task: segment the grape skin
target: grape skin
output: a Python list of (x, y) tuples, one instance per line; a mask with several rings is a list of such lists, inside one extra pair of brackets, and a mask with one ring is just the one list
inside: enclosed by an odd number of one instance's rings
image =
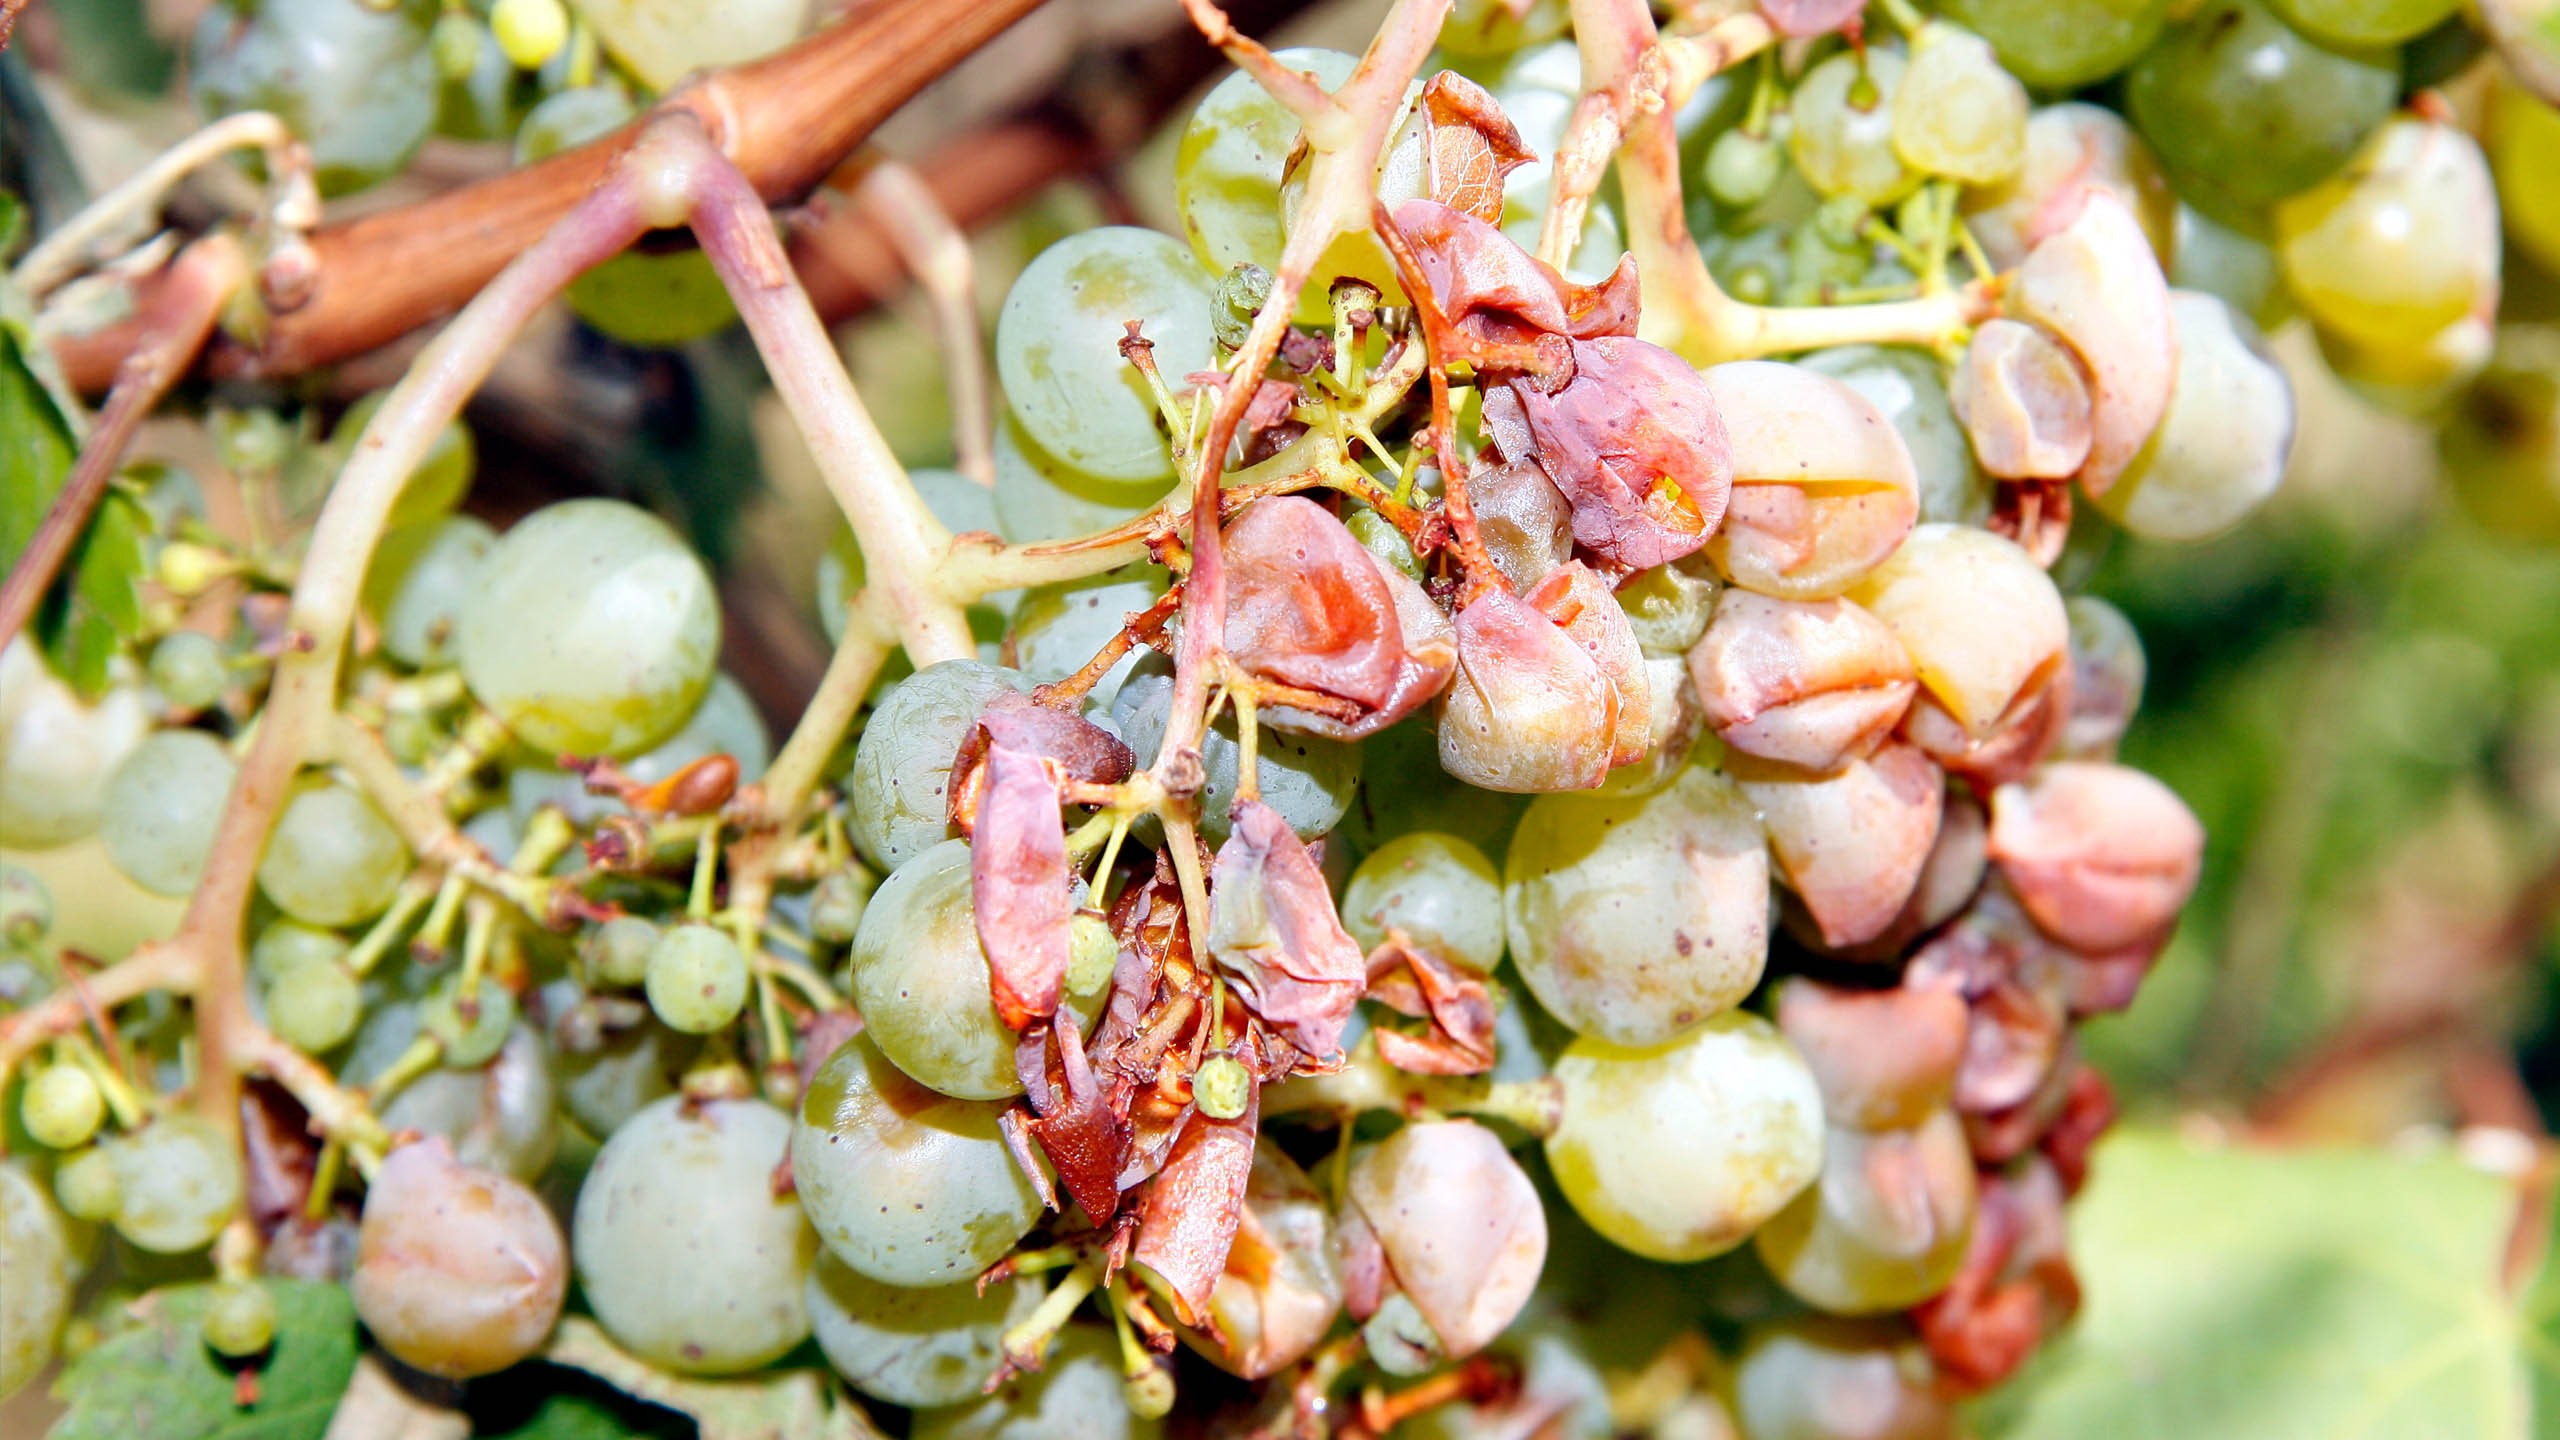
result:
[(875, 701), (847, 779), (851, 837), (864, 857), (890, 871), (949, 837), (947, 783), (959, 746), (985, 705), (1001, 692), (1026, 688), (1019, 673), (973, 660), (952, 660), (930, 666), (902, 681)]
[(1411, 832), (1379, 846), (1353, 873), (1339, 907), (1344, 926), (1365, 951), (1377, 947), (1390, 927), (1400, 928), (1411, 940), (1482, 972), (1490, 972), (1501, 958), (1505, 941), (1501, 918), (1501, 885), (1496, 870), (1480, 849), (1457, 837), (1429, 832)]
[(378, 1341), (406, 1364), (446, 1378), (466, 1378), (501, 1370), (532, 1353), (550, 1331), (564, 1301), (568, 1268), (560, 1227), (538, 1197), (514, 1179), (458, 1163), (440, 1137), (404, 1145), (387, 1156), (368, 1187), (359, 1239), (359, 1258), (351, 1286), (358, 1314)]
[(1142, 321), (1157, 369), (1170, 389), (1183, 389), (1182, 377), (1213, 362), (1211, 282), (1180, 241), (1136, 226), (1108, 226), (1068, 236), (1037, 256), (1016, 281), (997, 319), (996, 365), (1011, 412), (1033, 443), (1072, 469), (1106, 480), (1147, 481), (1169, 476), (1172, 462), (1145, 379), (1118, 352), (1126, 321)]
[(138, 885), (157, 894), (182, 896), (192, 892), (208, 858), (237, 767), (221, 742), (201, 731), (178, 729), (155, 732), (128, 756), (109, 782), (102, 811), (101, 836), (118, 869)]
[(114, 1226), (127, 1241), (144, 1250), (162, 1254), (184, 1254), (208, 1246), (240, 1205), (245, 1190), (241, 1162), (231, 1140), (202, 1118), (187, 1112), (162, 1115), (144, 1127), (103, 1141), (99, 1148), (113, 1160), (121, 1198)]

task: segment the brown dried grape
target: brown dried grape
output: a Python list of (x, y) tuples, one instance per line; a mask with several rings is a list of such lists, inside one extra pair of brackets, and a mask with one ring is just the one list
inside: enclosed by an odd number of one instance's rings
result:
[(1918, 515), (1916, 470), (1899, 432), (1873, 404), (1840, 380), (1801, 367), (1764, 360), (1717, 365), (1702, 373), (1725, 425), (1735, 486), (1722, 526), (1708, 543), (1708, 554), (1725, 578), (1745, 588), (1787, 599), (1819, 599), (1843, 593), (1899, 546)]
[(1493, 1132), (1469, 1119), (1411, 1123), (1354, 1160), (1348, 1181), (1348, 1199), (1379, 1244), (1396, 1287), (1419, 1311), (1449, 1358), (1472, 1354), (1506, 1330), (1526, 1302), (1544, 1265), (1548, 1236), (1543, 1205), (1532, 1182)]
[(1760, 810), (1776, 865), (1810, 913), (1826, 945), (1847, 947), (1872, 939), (1894, 920), (1910, 897), (1933, 846), (1945, 791), (1939, 769), (1915, 748), (1894, 743), (1825, 777), (1763, 762), (1727, 761), (1739, 785)]
[(1796, 1297), (1829, 1314), (1874, 1315), (1909, 1307), (1944, 1288), (1964, 1259), (1977, 1199), (1975, 1170), (1962, 1125), (1953, 1111), (1941, 1108), (1912, 1130), (1866, 1131), (1834, 1126), (1827, 1131), (1821, 1178), (1755, 1234), (1755, 1250), (1772, 1275)]
[(2036, 925), (2066, 945), (2089, 953), (2121, 950), (2161, 934), (2172, 924), (2197, 883), (2205, 836), (2193, 812), (2164, 783), (2142, 772), (2117, 764), (2074, 761), (2050, 765), (2025, 782), (2003, 786), (1993, 795), (1990, 852)]
[(1344, 1305), (1343, 1284), (1336, 1262), (1333, 1218), (1327, 1198), (1293, 1159), (1267, 1138), (1257, 1142), (1238, 1230), (1206, 1310), (1214, 1328), (1184, 1333), (1192, 1347), (1227, 1371), (1247, 1379), (1262, 1379), (1306, 1356), (1324, 1337)]
[(1707, 722), (1729, 748), (1814, 771), (1828, 771), (1874, 750), (1899, 722), (1917, 689), (1916, 672), (1901, 644), (1879, 619), (1849, 600), (1787, 601), (1735, 587), (1723, 592), (1704, 636), (1688, 660)]
[(1339, 520), (1312, 501), (1296, 496), (1270, 496), (1251, 505), (1227, 527), (1224, 537), (1228, 594), (1224, 641), (1228, 653), (1250, 672), (1281, 683), (1353, 701), (1367, 709), (1382, 705), (1393, 687), (1403, 647), (1395, 608), (1379, 566)]
[(1573, 515), (1565, 499), (1534, 461), (1523, 459), (1483, 466), (1467, 479), (1467, 498), (1474, 513), (1478, 536), (1512, 590), (1526, 593), (1571, 556)]
[(1852, 597), (1890, 627), (1915, 664), (1920, 682), (1957, 722), (1979, 739), (1993, 733), (2018, 697), (2063, 663), (2069, 627), (2061, 596), (2046, 572), (2015, 542), (1971, 527), (1932, 523), (1914, 529), (1906, 542), (1853, 592)]
[(2177, 371), (2178, 348), (2164, 273), (2147, 235), (2123, 201), (2109, 191), (2087, 191), (2077, 214), (2032, 249), (2011, 280), (2008, 296), (2011, 312), (2050, 331), (2074, 352), (2089, 377), (2091, 401), (2091, 453), (2076, 477), (2091, 496), (2100, 496), (2134, 462), (2165, 417)]
[(1988, 474), (2005, 479), (2063, 479), (2076, 474), (2088, 459), (2092, 441), (2092, 398), (2076, 359), (2037, 327), (1996, 317), (1983, 323), (1967, 346), (1950, 385), (1950, 399), (1979, 464)]
[(1964, 997), (1949, 984), (1908, 982), (1887, 990), (1855, 990), (1792, 976), (1778, 990), (1776, 1022), (1816, 1076), (1828, 1122), (1835, 1127), (1881, 1130), (1915, 1127), (1949, 1102), (1964, 1055), (1969, 1016)]
[(461, 1164), (442, 1137), (431, 1137), (396, 1149), (382, 1162), (367, 1190), (352, 1289), (357, 1313), (376, 1340), (402, 1362), (431, 1374), (458, 1379), (493, 1373), (532, 1355), (551, 1331), (564, 1302), (568, 1273), (567, 1246), (557, 1222), (536, 1194), (511, 1177)]

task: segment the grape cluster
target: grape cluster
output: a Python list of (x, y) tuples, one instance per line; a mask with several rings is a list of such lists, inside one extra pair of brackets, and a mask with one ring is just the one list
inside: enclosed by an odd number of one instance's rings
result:
[[(852, 670), (849, 734), (782, 753), (723, 660), (718, 586), (685, 535), (625, 500), (571, 499), (497, 528), (461, 511), (478, 459), (456, 422), (407, 478), (364, 576), (326, 759), (285, 778), (272, 828), (241, 852), (227, 827), (291, 628), (291, 549), (178, 519), (156, 534), (154, 643), (83, 698), (19, 640), (0, 671), (0, 1014), (68, 987), (95, 910), (141, 910), (235, 870), (252, 892), (241, 1025), (297, 1055), (318, 1083), (252, 1093), (248, 1148), (184, 1103), (183, 1016), (160, 995), (31, 1051), (8, 1103), (38, 1158), (0, 1166), (0, 1394), (46, 1366), (98, 1223), (141, 1252), (217, 1256), (206, 1344), (253, 1362), (279, 1321), (250, 1267), (347, 1283), (372, 1341), (410, 1368), (465, 1381), (540, 1354), (571, 1291), (630, 1358), (684, 1376), (746, 1376), (804, 1345), (924, 1437), (1152, 1436), (1206, 1366), (1214, 1435), (1939, 1437), (2073, 1316), (2065, 1211), (2114, 1108), (2076, 1027), (2130, 1005), (2197, 882), (2206, 836), (2176, 794), (2115, 758), (2146, 681), (2141, 638), (2086, 582), (2104, 545), (2223, 534), (2275, 492), (2295, 437), (2291, 386), (2258, 327), (2298, 310), (2336, 371), (2393, 405), (2466, 397), (2449, 435), (2474, 505), (2557, 535), (2560, 342), (2496, 331), (2502, 203), (2519, 246), (2560, 260), (2560, 118), (2509, 77), (2489, 83), (2485, 148), (2398, 48), (2453, 24), (2451, 0), (1948, 0), (1940, 6), (1765, 0), (1717, 30), (1756, 55), (1617, 123), (1667, 127), (1656, 172), (1574, 190), (1592, 106), (1562, 0), (1460, 0), (1423, 75), (1361, 111), (1362, 60), (1319, 48), (1260, 57), (1342, 100), (1319, 128), (1252, 64), (1209, 89), (1178, 137), (1172, 233), (1112, 224), (1060, 238), (1019, 272), (994, 323), (993, 487), (948, 470), (910, 475), (919, 530), (999, 579), (961, 603), (970, 642)], [(281, 113), (334, 193), (394, 174), (429, 133), (511, 142), (527, 164), (621, 125), (688, 70), (786, 44), (806, 7), (265, 0), (206, 11), (191, 74), (204, 106)], [(588, 324), (634, 344), (680, 343), (737, 315), (700, 254), (626, 253), (569, 289)], [(385, 401), (368, 396), (330, 430), (257, 411), (221, 422), (223, 463), (277, 495), (344, 462)], [(827, 637), (857, 658), (894, 624), (850, 535), (814, 577)], [(1342, 133), (1366, 125), (1375, 165), (1344, 180)]]

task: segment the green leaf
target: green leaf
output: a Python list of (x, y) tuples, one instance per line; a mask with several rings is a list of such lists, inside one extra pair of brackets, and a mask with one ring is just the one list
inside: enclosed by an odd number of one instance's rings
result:
[[(140, 584), (148, 561), (143, 541), (150, 522), (132, 499), (110, 491), (101, 502), (33, 618), (31, 627), (57, 673), (85, 697), (93, 698), (105, 689), (109, 662), (141, 626)], [(68, 417), (27, 361), (18, 332), (0, 325), (0, 572), (15, 564), (35, 534), (76, 459), (77, 445)]]
[(207, 1282), (156, 1289), (128, 1308), (132, 1324), (71, 1363), (56, 1383), (56, 1394), (70, 1408), (48, 1434), (48, 1440), (319, 1440), (356, 1365), (357, 1339), (352, 1300), (345, 1288), (329, 1283), (272, 1279), (263, 1281), (278, 1301), (273, 1350), (260, 1362), (255, 1404), (240, 1406), (235, 1371), (217, 1361), (202, 1340), (200, 1327), (214, 1288)]
[(2129, 1131), (2105, 1143), (2071, 1218), (2072, 1248), (2087, 1300), (2080, 1318), (2021, 1376), (1985, 1401), (1976, 1417), (1986, 1440), (2191, 1440), (2198, 1436), (2267, 1440), (2524, 1440), (2536, 1407), (2526, 1363), (2528, 1345), (2548, 1350), (2554, 1339), (2546, 1317), (2533, 1335), (2501, 1283), (2501, 1263), (2520, 1199), (2517, 1186), (2441, 1153), (2416, 1158), (2372, 1151), (2259, 1149), (2197, 1144), (2168, 1133)]

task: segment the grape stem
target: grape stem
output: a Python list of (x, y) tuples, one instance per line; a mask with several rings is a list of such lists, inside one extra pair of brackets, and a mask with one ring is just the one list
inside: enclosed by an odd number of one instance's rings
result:
[(183, 374), (211, 331), (227, 300), (247, 272), (247, 259), (237, 239), (218, 231), (188, 244), (170, 264), (172, 283), (153, 292), (143, 323), (144, 339), (127, 356), (71, 470), (33, 536), (0, 585), (0, 648), (17, 636), (49, 589), (117, 472), (133, 435)]
[(978, 321), (973, 258), (966, 237), (918, 174), (901, 162), (883, 161), (873, 164), (854, 189), (856, 202), (881, 230), (928, 301), (943, 349), (959, 471), (982, 487), (994, 487), (992, 394)]
[[(64, 222), (31, 248), (10, 272), (9, 281), (32, 303), (72, 276), (103, 239), (146, 218), (170, 189), (201, 166), (242, 149), (263, 149), (270, 173), (284, 178), (305, 169), (290, 158), (298, 142), (281, 119), (264, 111), (247, 111), (219, 118), (153, 158), (134, 174)], [(192, 347), (176, 361), (175, 371), (181, 374), (196, 353)]]

